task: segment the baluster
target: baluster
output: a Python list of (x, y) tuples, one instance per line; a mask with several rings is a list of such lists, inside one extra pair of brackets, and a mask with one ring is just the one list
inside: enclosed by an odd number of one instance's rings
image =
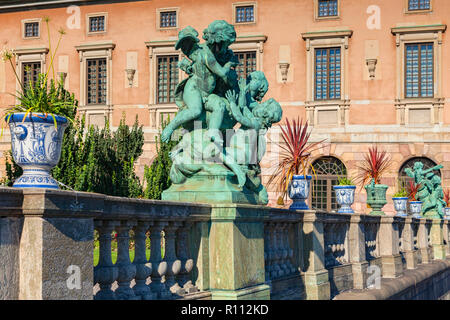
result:
[(282, 275), (280, 273), (282, 272), (279, 263), (280, 256), (278, 244), (276, 227), (276, 223), (272, 222), (270, 224), (272, 244), (272, 256), (273, 266), (271, 276), (272, 280), (273, 279), (277, 278)]
[(123, 300), (136, 300), (140, 298), (134, 294), (134, 290), (130, 286), (131, 282), (134, 278), (136, 274), (136, 266), (130, 262), (129, 247), (129, 239), (130, 241), (129, 233), (130, 229), (136, 224), (132, 221), (126, 221), (124, 220), (116, 227), (117, 231), (118, 249), (116, 266), (118, 267), (119, 273), (117, 281), (118, 283), (118, 287), (115, 292), (118, 299)]
[(288, 242), (286, 238), (286, 234), (285, 230), (287, 225), (286, 223), (279, 223), (279, 237), (281, 245), (281, 255), (282, 257), (281, 262), (281, 266), (283, 270), (283, 274), (286, 275), (290, 274), (290, 269), (288, 266), (288, 253), (289, 255), (288, 248)]
[(284, 230), (283, 234), (285, 238), (285, 242), (287, 253), (287, 260), (286, 258), (288, 270), (288, 274), (292, 274), (295, 273), (296, 269), (294, 266), (292, 262), (293, 256), (293, 250), (291, 247), (289, 239), (290, 224), (286, 223), (284, 225)]
[(167, 273), (167, 262), (162, 260), (161, 247), (161, 235), (162, 229), (168, 224), (165, 222), (159, 222), (150, 227), (150, 245), (151, 250), (150, 261), (152, 265), (152, 270), (150, 287), (153, 293), (155, 293), (159, 299), (166, 299), (170, 297), (165, 287), (165, 284), (161, 281), (163, 276)]
[(199, 291), (193, 284), (190, 275), (194, 265), (194, 260), (189, 258), (190, 254), (190, 249), (188, 239), (188, 232), (192, 224), (186, 222), (183, 226), (179, 228), (177, 232), (176, 251), (177, 255), (181, 262), (181, 270), (179, 273), (177, 278), (179, 283), (187, 293), (193, 293)]
[(111, 234), (116, 223), (112, 221), (94, 221), (99, 234), (99, 263), (94, 269), (94, 283), (99, 283), (100, 289), (95, 296), (94, 299), (99, 300), (115, 300), (116, 296), (114, 292), (111, 288), (112, 284), (118, 279), (118, 268), (112, 263), (111, 250), (111, 244), (112, 238)]
[(168, 289), (174, 294), (178, 294), (180, 295), (184, 293), (184, 291), (175, 280), (177, 275), (181, 270), (181, 262), (176, 255), (175, 248), (176, 230), (181, 226), (181, 222), (170, 222), (168, 226), (164, 228), (165, 232), (166, 246), (165, 256), (164, 259), (167, 263), (167, 272), (165, 276), (165, 284)]
[(271, 241), (269, 224), (265, 222), (264, 233), (264, 249), (265, 269), (265, 279), (266, 281), (270, 281), (271, 277), (272, 265), (272, 254)]
[(147, 278), (151, 275), (152, 271), (152, 264), (147, 261), (146, 254), (146, 232), (149, 228), (149, 226), (153, 223), (145, 221), (139, 221), (135, 229), (135, 257), (133, 263), (136, 267), (136, 274), (135, 279), (136, 283), (133, 288), (135, 295), (141, 297), (142, 300), (150, 300), (156, 298), (154, 293), (152, 293), (149, 287), (146, 283)]

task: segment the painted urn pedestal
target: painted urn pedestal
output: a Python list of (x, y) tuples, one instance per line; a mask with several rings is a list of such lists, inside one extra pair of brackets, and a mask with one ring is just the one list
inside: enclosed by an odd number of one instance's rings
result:
[(409, 202), (410, 206), (410, 211), (412, 215), (412, 217), (417, 218), (421, 218), (422, 204), (423, 204), (422, 201), (411, 201)]
[(365, 186), (365, 187), (367, 194), (367, 204), (369, 204), (372, 209), (373, 210), (369, 213), (372, 215), (385, 215), (382, 209), (387, 203), (386, 196), (386, 192), (388, 188), (388, 186), (387, 185), (377, 184), (370, 184)]
[[(55, 179), (51, 177), (50, 173), (51, 169), (57, 165), (60, 159), (63, 135), (68, 123), (67, 118), (60, 116), (52, 116), (34, 112), (32, 116), (28, 115), (24, 120), (25, 113), (15, 113), (10, 116), (9, 124), (11, 135), (11, 144), (13, 157), (15, 161), (23, 170), (23, 174), (14, 182), (13, 187), (24, 188), (42, 188), (59, 189), (58, 184)], [(55, 119), (57, 124), (55, 127)]]
[(402, 217), (406, 217), (407, 215), (407, 211), (408, 197), (394, 197), (392, 198), (394, 205), (394, 209), (396, 210), (397, 214), (396, 216)]
[(338, 213), (344, 213), (353, 214), (354, 212), (351, 207), (354, 201), (356, 186), (348, 185), (344, 186), (338, 185), (337, 186), (333, 186), (334, 192), (335, 190), (336, 200), (339, 205), (340, 205), (340, 210), (339, 208)]
[(293, 201), (289, 209), (292, 210), (309, 210), (309, 208), (305, 201), (308, 199), (310, 191), (310, 182), (313, 177), (309, 175), (303, 176), (305, 175), (294, 175), (289, 185), (288, 192), (289, 190), (289, 196)]

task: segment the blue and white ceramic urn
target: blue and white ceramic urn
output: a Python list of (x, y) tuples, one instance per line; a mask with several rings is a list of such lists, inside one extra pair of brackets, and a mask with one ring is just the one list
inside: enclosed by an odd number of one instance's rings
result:
[(338, 213), (342, 213), (353, 214), (354, 212), (351, 206), (354, 202), (354, 201), (356, 186), (352, 185), (335, 185), (337, 186), (333, 186), (334, 192), (335, 190), (336, 200), (339, 205), (340, 205), (340, 210), (339, 208)]
[(44, 188), (59, 189), (58, 184), (50, 175), (50, 170), (57, 165), (60, 159), (63, 135), (68, 123), (67, 118), (54, 115), (57, 125), (55, 125), (53, 116), (40, 113), (33, 113), (31, 117), (29, 114), (23, 122), (25, 113), (15, 113), (10, 116), (9, 124), (11, 135), (12, 154), (15, 161), (23, 170), (23, 174), (14, 182), (13, 187), (24, 188)]
[(449, 220), (450, 220), (450, 207), (446, 207), (445, 209), (444, 207), (444, 219)]
[(409, 202), (410, 206), (410, 211), (412, 215), (412, 217), (416, 218), (420, 218), (422, 217), (421, 215), (422, 205), (422, 201), (411, 201)]
[(310, 190), (310, 182), (313, 177), (309, 175), (303, 176), (305, 175), (293, 175), (291, 182), (289, 184), (288, 193), (289, 191), (289, 196), (293, 201), (290, 207), (291, 210), (309, 210), (309, 208), (305, 201), (308, 199)]
[(397, 214), (396, 216), (405, 217), (407, 216), (407, 211), (408, 197), (394, 197), (392, 198), (394, 205), (394, 209), (396, 210)]

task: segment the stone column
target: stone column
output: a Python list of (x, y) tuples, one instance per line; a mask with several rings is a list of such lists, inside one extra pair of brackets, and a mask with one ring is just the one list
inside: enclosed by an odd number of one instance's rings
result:
[(395, 278), (401, 276), (403, 273), (403, 266), (401, 256), (399, 252), (399, 238), (398, 223), (397, 221), (398, 217), (386, 216), (382, 216), (380, 222), (380, 252), (382, 264), (382, 274), (384, 278)]
[(427, 225), (427, 220), (423, 218), (421, 218), (419, 223), (419, 227), (417, 237), (417, 242), (421, 257), (421, 263), (426, 264), (430, 263), (431, 259), (428, 248), (428, 237), (427, 228), (426, 223)]
[(212, 205), (211, 218), (211, 227), (209, 235), (210, 289), (212, 293), (212, 299), (231, 300), (270, 299), (270, 288), (265, 282), (264, 255), (264, 229), (263, 220), (267, 210), (263, 207), (258, 207), (246, 205), (227, 204), (219, 205)]
[(433, 253), (433, 259), (437, 260), (441, 260), (446, 259), (446, 249), (444, 243), (444, 220), (440, 219), (433, 219), (430, 232), (431, 232), (431, 242)]
[(404, 254), (406, 262), (406, 268), (409, 269), (416, 269), (417, 267), (417, 257), (415, 253), (414, 244), (414, 237), (412, 225), (413, 218), (409, 217), (406, 217), (402, 234), (402, 243), (404, 251)]
[(328, 271), (325, 267), (324, 244), (324, 230), (322, 214), (319, 214), (314, 211), (305, 211), (303, 227), (303, 243), (304, 265), (306, 272), (304, 273), (306, 296), (307, 300), (329, 300), (331, 295)]
[(93, 194), (44, 189), (29, 189), (23, 191), (23, 213), (24, 219), (19, 251), (20, 271), (19, 299), (48, 300), (68, 299), (73, 300), (93, 300), (93, 250), (94, 228), (94, 216), (99, 215), (104, 205), (104, 196)]
[(450, 255), (450, 224), (449, 226), (450, 220), (444, 220), (443, 229), (443, 234), (446, 245), (446, 256), (449, 257)]
[(365, 243), (364, 226), (361, 215), (357, 214), (351, 216), (350, 220), (349, 237), (349, 258), (352, 265), (353, 281), (353, 289), (365, 289), (367, 286), (368, 271), (367, 273), (368, 263), (366, 260)]

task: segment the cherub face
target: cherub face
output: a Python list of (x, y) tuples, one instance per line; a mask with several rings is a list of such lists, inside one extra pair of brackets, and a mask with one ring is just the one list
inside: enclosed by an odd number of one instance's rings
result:
[(414, 165), (414, 169), (416, 170), (421, 169), (423, 168), (423, 164), (420, 162), (416, 162)]
[(249, 91), (252, 98), (257, 101), (261, 101), (266, 93), (267, 93), (267, 89), (261, 81), (254, 79), (252, 79), (249, 84)]

